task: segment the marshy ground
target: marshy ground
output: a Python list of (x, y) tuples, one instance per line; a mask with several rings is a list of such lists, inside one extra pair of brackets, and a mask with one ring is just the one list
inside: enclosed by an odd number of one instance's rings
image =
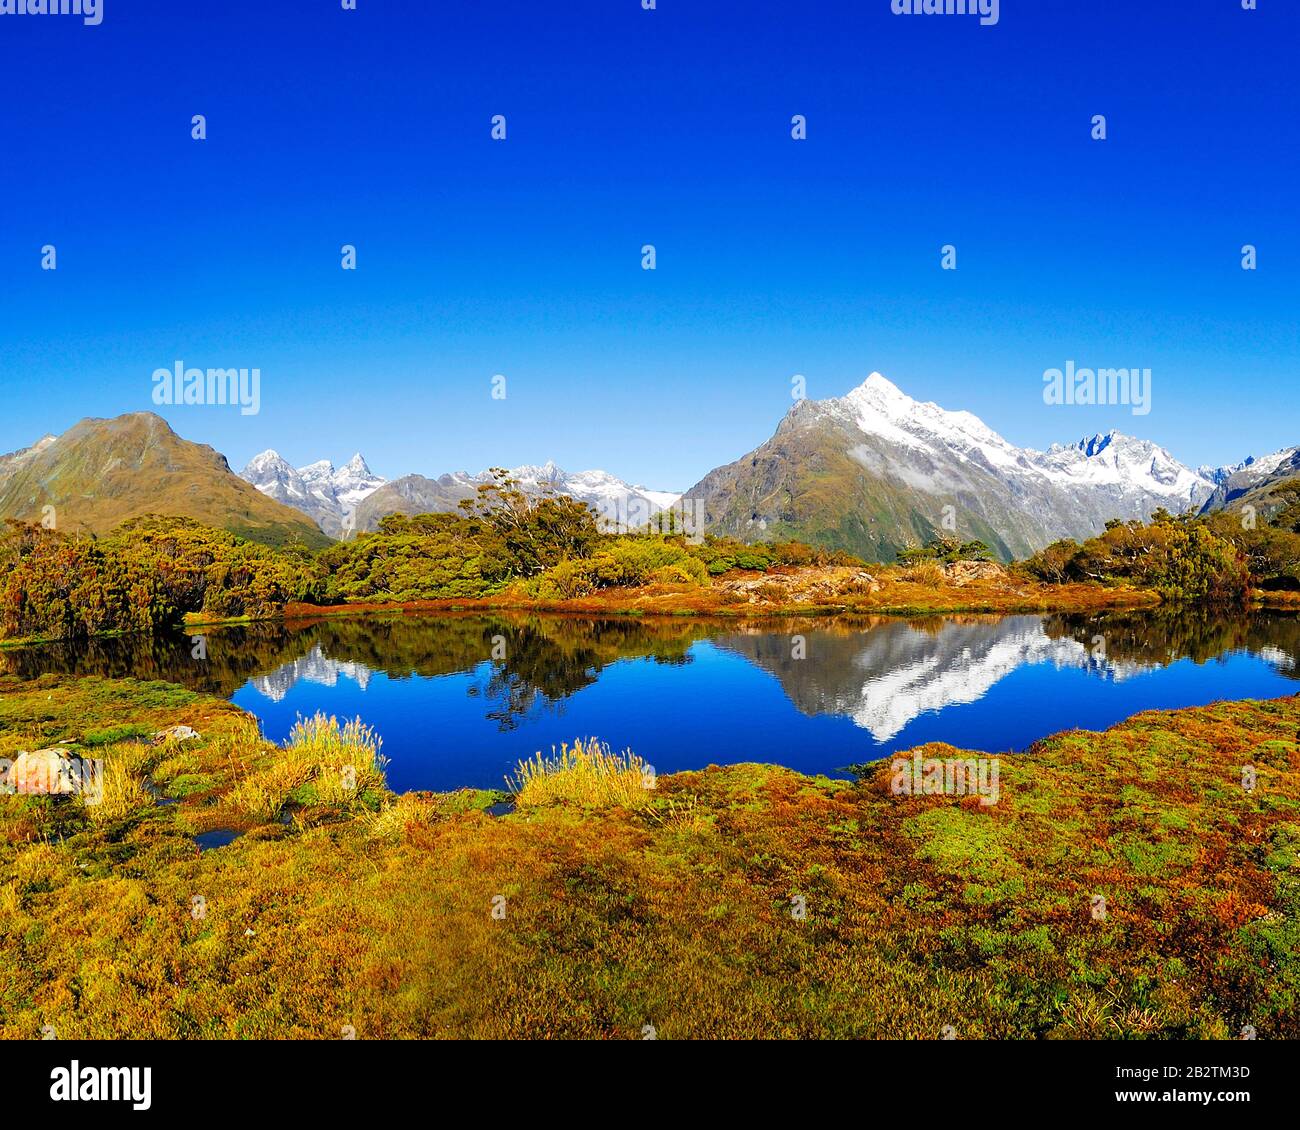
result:
[[(1227, 703), (1185, 711), (1144, 713), (1102, 734), (1071, 730), (1001, 759), (998, 803), (971, 797), (894, 795), (888, 763), (853, 781), (806, 777), (772, 765), (740, 765), (659, 776), (652, 791), (625, 788), (636, 758), (611, 765), (609, 791), (587, 776), (521, 794), (513, 812), (489, 815), (498, 793), (389, 794), (372, 733), (320, 724), (286, 750), (263, 741), (252, 718), (223, 700), (163, 683), (47, 676), (31, 681), (0, 678), (0, 757), (55, 746), (106, 762), (104, 802), (32, 796), (0, 797), (0, 1036), (80, 1038), (601, 1037), (832, 1037), (911, 1038), (1233, 1038), (1248, 1024), (1263, 1038), (1300, 1037), (1300, 699)], [(220, 829), (242, 833), (224, 845), (200, 852), (195, 836)], [(154, 733), (183, 723), (202, 737), (154, 741)], [(926, 757), (984, 756), (932, 745)]]

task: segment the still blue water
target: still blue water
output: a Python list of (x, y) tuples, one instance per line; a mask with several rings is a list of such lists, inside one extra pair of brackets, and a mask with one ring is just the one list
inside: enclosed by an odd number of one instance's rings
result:
[[(1218, 700), (1295, 694), (1294, 653), (1269, 640), (1268, 631), (1210, 656), (1168, 654), (1162, 638), (1154, 644), (1155, 654), (1097, 653), (1095, 622), (1080, 639), (1049, 639), (1039, 616), (914, 626), (899, 621), (863, 628), (770, 628), (740, 633), (728, 628), (686, 643), (672, 662), (634, 653), (587, 665), (585, 684), (559, 693), (538, 692), (521, 704), (493, 683), (510, 661), (485, 659), (449, 673), (392, 672), (332, 659), (327, 645), (310, 652), (297, 677), (268, 689), (267, 680), (250, 680), (233, 693), (233, 701), (259, 717), (268, 736), (283, 741), (297, 716), (321, 711), (365, 720), (382, 734), (391, 787), (401, 790), (499, 786), (519, 759), (590, 734), (645, 757), (660, 773), (744, 761), (776, 762), (809, 773), (841, 774), (845, 766), (877, 759), (931, 740), (992, 752), (1023, 750), (1038, 739), (1067, 728), (1103, 729), (1141, 710), (1207, 704)], [(1291, 640), (1296, 621), (1278, 618), (1271, 634)], [(803, 655), (796, 659), (796, 634), (803, 634)]]
[(499, 788), (519, 760), (579, 737), (595, 736), (647, 759), (659, 773), (748, 760), (779, 763), (808, 773), (843, 774), (844, 768), (931, 741), (996, 753), (1024, 750), (1036, 740), (1067, 728), (1104, 728), (1143, 710), (1200, 705), (1224, 699), (1280, 697), (1300, 692), (1300, 618), (1278, 614), (1224, 615), (1160, 610), (1110, 615), (954, 616), (921, 620), (709, 622), (685, 618), (596, 620), (540, 616), (470, 615), (362, 617), (212, 630), (198, 659), (189, 636), (128, 638), (0, 653), (0, 669), (26, 678), (47, 671), (163, 679), (222, 695), (258, 717), (267, 736), (283, 742), (297, 717), (321, 712), (362, 719), (380, 733), (394, 789)]

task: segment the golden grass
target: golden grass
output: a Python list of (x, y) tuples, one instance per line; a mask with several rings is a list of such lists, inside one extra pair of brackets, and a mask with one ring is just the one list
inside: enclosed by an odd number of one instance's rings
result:
[(713, 824), (714, 817), (700, 805), (698, 796), (693, 794), (680, 798), (668, 796), (663, 803), (646, 813), (647, 818), (651, 824), (663, 830), (677, 832), (696, 832), (705, 830)]
[[(0, 801), (0, 1039), (37, 1038), (48, 1024), (64, 1039), (336, 1038), (350, 1024), (359, 1038), (631, 1038), (653, 1023), (660, 1038), (934, 1038), (951, 1025), (962, 1039), (1091, 1038), (1229, 1039), (1248, 1023), (1266, 1040), (1300, 1036), (1294, 988), (1300, 979), (1300, 697), (1142, 714), (1104, 733), (1068, 731), (1002, 761), (1002, 798), (991, 808), (954, 796), (898, 797), (886, 761), (852, 782), (808, 777), (772, 766), (740, 765), (665, 775), (640, 811), (553, 804), (486, 818), (487, 793), (372, 797), (341, 812), (316, 804), (308, 781), (293, 824), (254, 828), (228, 848), (196, 854), (191, 834), (220, 815), (212, 801), (294, 755), (267, 743), (235, 766), (219, 736), (248, 725), (233, 706), (149, 684), (77, 680), (8, 687), (0, 678), (0, 719), (42, 722), (45, 742), (125, 719), (192, 723), (205, 735), (174, 754), (158, 746), (148, 755), (213, 786), (119, 823), (94, 826), (71, 800), (33, 796)], [(148, 761), (124, 739), (101, 748), (128, 768)], [(622, 763), (624, 781), (636, 761), (584, 740), (581, 749)], [(1259, 771), (1254, 791), (1240, 785), (1245, 763)], [(1090, 913), (1096, 893), (1108, 900), (1104, 923)], [(791, 913), (794, 895), (806, 899), (806, 915)]]
[(125, 818), (142, 809), (152, 808), (154, 800), (144, 783), (155, 752), (139, 741), (116, 745), (93, 776), (88, 776), (84, 784), (85, 794), (83, 798), (87, 813), (94, 822), (101, 824)]
[(263, 771), (244, 778), (229, 794), (229, 801), (238, 810), (253, 819), (270, 821), (276, 819), (294, 791), (306, 783), (311, 777), (310, 766), (292, 761), (280, 761)]
[[(224, 758), (232, 767), (254, 760), (263, 751), (265, 742), (256, 719), (250, 717), (245, 719), (239, 719), (229, 732), (219, 734), (212, 737), (214, 756)], [(184, 749), (183, 745), (169, 741), (163, 746), (169, 753)]]
[(363, 819), (372, 838), (398, 842), (404, 839), (409, 828), (416, 827), (426, 827), (436, 822), (440, 810), (437, 804), (427, 798), (414, 794), (401, 794), (377, 812), (364, 814)]
[(558, 755), (546, 758), (539, 751), (533, 759), (520, 761), (514, 777), (506, 779), (520, 807), (566, 802), (592, 807), (620, 806), (632, 809), (639, 808), (649, 803), (654, 785), (653, 768), (631, 752), (615, 753), (608, 744), (593, 738), (584, 740), (579, 738), (570, 746), (563, 744)]
[(917, 561), (903, 566), (900, 573), (901, 579), (907, 583), (915, 584), (937, 588), (944, 586), (946, 578), (943, 568), (937, 563), (933, 561)]
[(381, 754), (382, 739), (358, 717), (341, 725), (335, 717), (319, 712), (309, 718), (299, 718), (292, 729), (284, 751), (294, 762), (309, 767), (320, 803), (346, 805), (366, 790), (382, 788), (384, 784), (383, 766), (387, 763)]
[(124, 818), (142, 808), (153, 807), (153, 798), (129, 764), (115, 758), (105, 761), (100, 777), (101, 795), (97, 803), (87, 803), (86, 809), (92, 820), (99, 824)]
[[(266, 769), (243, 778), (228, 796), (233, 806), (250, 817), (267, 820), (276, 818), (297, 790), (310, 784), (316, 803), (347, 808), (365, 793), (382, 791), (385, 784), (380, 738), (358, 718), (341, 724), (336, 717), (319, 712), (309, 718), (298, 718), (285, 745), (275, 753), (275, 759)], [(243, 734), (233, 737), (232, 756), (239, 747), (256, 741), (252, 735)]]

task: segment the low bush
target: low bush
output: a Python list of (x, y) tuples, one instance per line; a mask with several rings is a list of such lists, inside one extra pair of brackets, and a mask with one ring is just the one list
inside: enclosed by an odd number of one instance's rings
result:
[(946, 575), (943, 568), (936, 560), (917, 560), (903, 565), (900, 574), (900, 579), (907, 583), (930, 587), (938, 587), (944, 584), (946, 580)]
[(567, 558), (526, 583), (524, 592), (537, 599), (560, 600), (584, 597), (604, 588), (641, 586), (654, 583), (697, 586), (707, 584), (709, 579), (705, 564), (674, 539), (640, 535), (606, 537), (588, 558)]
[(1248, 556), (1229, 539), (1215, 532), (1215, 522), (1190, 516), (1174, 517), (1162, 509), (1156, 512), (1150, 522), (1111, 520), (1101, 535), (1079, 544), (1069, 540), (1053, 543), (1024, 562), (1023, 569), (1034, 578), (1052, 583), (1091, 582), (1105, 586), (1129, 585), (1154, 590), (1167, 599), (1218, 604), (1241, 604), (1260, 579), (1252, 575)]

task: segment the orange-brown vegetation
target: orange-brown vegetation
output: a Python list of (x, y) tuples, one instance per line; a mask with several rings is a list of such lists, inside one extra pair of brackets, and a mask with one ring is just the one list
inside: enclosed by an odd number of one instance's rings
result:
[[(936, 1037), (948, 1026), (961, 1038), (1231, 1038), (1248, 1024), (1263, 1038), (1300, 1037), (1300, 699), (1229, 703), (1194, 710), (1144, 713), (1104, 733), (1068, 731), (1001, 760), (999, 798), (897, 795), (890, 765), (863, 767), (859, 781), (810, 778), (775, 766), (714, 767), (662, 777), (638, 804), (583, 804), (562, 779), (512, 815), (488, 816), (489, 793), (391, 795), (376, 785), (345, 797), (295, 784), (277, 820), (244, 812), (241, 838), (200, 855), (191, 836), (238, 807), (239, 789), (297, 758), (261, 740), (249, 718), (228, 704), (162, 684), (47, 678), (28, 683), (0, 678), (0, 754), (66, 741), (114, 761), (169, 800), (96, 822), (77, 798), (0, 798), (0, 1037), (34, 1038), (49, 1024), (62, 1037), (336, 1038), (350, 1026), (360, 1038), (453, 1036), (641, 1038), (649, 1024), (658, 1037)], [(148, 732), (177, 721), (195, 725), (201, 739), (150, 741)], [(326, 761), (351, 739), (334, 729), (311, 739)], [(931, 745), (926, 757), (982, 756)]]

